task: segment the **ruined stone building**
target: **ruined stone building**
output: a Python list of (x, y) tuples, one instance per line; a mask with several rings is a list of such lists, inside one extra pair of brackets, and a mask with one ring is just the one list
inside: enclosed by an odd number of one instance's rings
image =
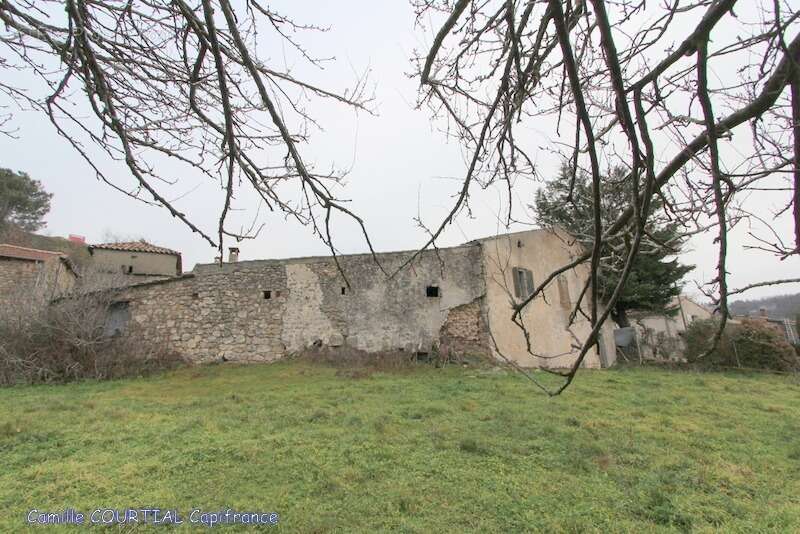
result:
[(0, 306), (12, 305), (21, 298), (28, 297), (39, 297), (47, 299), (51, 299), (67, 293), (74, 287), (77, 277), (75, 267), (64, 253), (43, 250), (6, 244), (0, 244)]
[[(535, 285), (581, 250), (567, 236), (548, 230), (534, 230), (478, 240), (459, 246), (423, 252), (412, 264), (389, 277), (383, 272), (394, 273), (414, 252), (378, 253), (383, 271), (369, 254), (338, 256), (349, 285), (331, 257), (259, 260), (198, 265), (192, 272), (175, 278), (138, 284), (121, 290), (113, 310), (116, 327), (156, 340), (196, 361), (270, 361), (317, 346), (373, 352), (391, 351), (501, 354), (527, 367), (571, 365), (579, 344), (591, 331), (587, 320), (580, 318), (567, 331), (568, 317), (589, 273), (585, 265), (562, 274), (522, 314), (531, 335), (532, 354), (528, 352), (523, 331), (511, 322), (512, 305), (529, 295)], [(602, 330), (600, 350), (591, 350), (584, 363), (588, 367), (610, 366), (616, 358), (611, 324)]]

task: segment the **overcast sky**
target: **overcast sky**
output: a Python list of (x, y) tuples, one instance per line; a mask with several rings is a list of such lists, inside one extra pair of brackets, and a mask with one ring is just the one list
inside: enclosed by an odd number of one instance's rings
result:
[[(412, 249), (422, 244), (426, 237), (413, 220), (419, 213), (428, 224), (435, 225), (448, 210), (465, 169), (460, 147), (432, 127), (426, 110), (415, 110), (417, 80), (407, 77), (412, 68), (409, 61), (414, 49), (427, 49), (429, 35), (414, 26), (414, 14), (406, 0), (388, 2), (308, 2), (304, 8), (286, 1), (270, 5), (305, 21), (332, 27), (328, 33), (312, 36), (303, 44), (320, 55), (335, 55), (338, 61), (328, 66), (319, 78), (327, 87), (342, 88), (351, 85), (356, 73), (368, 68), (375, 89), (377, 117), (320, 102), (311, 111), (326, 131), (314, 134), (311, 145), (305, 148), (305, 158), (326, 167), (332, 163), (351, 170), (342, 196), (352, 199), (351, 208), (364, 218), (377, 250)], [(217, 252), (162, 209), (138, 203), (96, 180), (85, 162), (55, 132), (47, 120), (33, 112), (16, 112), (17, 140), (0, 136), (0, 166), (28, 172), (54, 194), (45, 234), (56, 235), (80, 234), (91, 243), (103, 242), (108, 236), (140, 238), (183, 252), (185, 268), (212, 261)], [(262, 219), (267, 224), (257, 239), (240, 243), (241, 259), (273, 258), (326, 254), (328, 249), (306, 228), (284, 220), (279, 214)], [(795, 277), (800, 271), (800, 259), (795, 258), (782, 262), (742, 249), (747, 228), (734, 231), (730, 259), (732, 288), (768, 278)], [(440, 245), (451, 245), (503, 231), (497, 216), (503, 209), (503, 192), (491, 189), (472, 195), (473, 219), (463, 215), (446, 232)], [(221, 201), (218, 186), (187, 174), (172, 189), (178, 207), (190, 213), (195, 223), (214, 233)], [(687, 291), (694, 294), (693, 282), (713, 278), (716, 258), (711, 235), (695, 238), (680, 261), (698, 266), (690, 276)], [(353, 226), (341, 226), (335, 238), (342, 252), (363, 252), (365, 245)], [(515, 192), (518, 209), (530, 202), (536, 184), (519, 184)], [(557, 161), (543, 153), (536, 158), (541, 173), (555, 172)], [(749, 292), (748, 297), (795, 291), (800, 288), (788, 286)], [(777, 204), (756, 198), (752, 200), (767, 218)], [(114, 178), (124, 185), (132, 183), (122, 167)], [(789, 223), (778, 224), (788, 241)]]

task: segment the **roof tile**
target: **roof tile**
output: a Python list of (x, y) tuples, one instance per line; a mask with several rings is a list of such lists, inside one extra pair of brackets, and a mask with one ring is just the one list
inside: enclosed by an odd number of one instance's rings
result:
[(91, 245), (89, 250), (96, 249), (101, 249), (148, 253), (153, 253), (180, 256), (179, 252), (166, 248), (157, 246), (142, 240), (141, 241), (99, 244)]
[(7, 244), (0, 244), (0, 257), (4, 257), (35, 261), (44, 261), (56, 258), (66, 258), (65, 253), (30, 248)]

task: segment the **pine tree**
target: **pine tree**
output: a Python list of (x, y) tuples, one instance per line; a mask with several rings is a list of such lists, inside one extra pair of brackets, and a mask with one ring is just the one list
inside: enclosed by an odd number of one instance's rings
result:
[(9, 169), (0, 168), (0, 231), (4, 230), (11, 224), (25, 231), (32, 232), (39, 230), (45, 225), (43, 219), (50, 209), (51, 194), (46, 192), (39, 181), (31, 179), (27, 173), (13, 171)]
[[(656, 201), (651, 206), (649, 221), (646, 227), (648, 236), (643, 243), (621, 295), (612, 311), (612, 318), (621, 326), (628, 326), (627, 312), (631, 310), (648, 311), (658, 313), (675, 313), (669, 306), (674, 297), (680, 294), (682, 278), (694, 267), (680, 264), (675, 257), (685, 242), (680, 237), (678, 226), (661, 215), (662, 201)], [(574, 236), (588, 249), (592, 249), (593, 240), (593, 205), (591, 180), (585, 172), (574, 175), (568, 166), (563, 166), (556, 178), (546, 183), (536, 194), (534, 207), (538, 225), (545, 227), (559, 226)], [(608, 302), (619, 279), (632, 239), (632, 232), (628, 232), (608, 242), (603, 248), (598, 290), (602, 299)], [(604, 227), (609, 226), (629, 202), (632, 187), (624, 168), (615, 168), (603, 180), (600, 212)], [(570, 196), (570, 185), (574, 177), (574, 185)]]

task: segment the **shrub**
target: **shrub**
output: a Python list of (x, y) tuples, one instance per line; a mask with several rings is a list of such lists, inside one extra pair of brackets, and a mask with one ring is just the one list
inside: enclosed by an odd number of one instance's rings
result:
[(144, 375), (178, 366), (183, 361), (177, 354), (137, 336), (134, 331), (123, 335), (110, 333), (108, 328), (109, 310), (114, 303), (115, 290), (107, 288), (82, 292), (51, 303), (36, 293), (20, 287), (16, 305), (4, 308), (0, 314), (0, 385), (46, 382), (63, 382), (82, 379), (108, 379)]
[(782, 371), (800, 371), (800, 358), (794, 348), (787, 342), (783, 333), (780, 329), (765, 321), (753, 319), (745, 319), (740, 322), (727, 324), (717, 349), (704, 357), (710, 347), (719, 324), (716, 318), (692, 322), (685, 334), (686, 348), (685, 355), (688, 362), (711, 368), (716, 367), (735, 367), (768, 369)]

